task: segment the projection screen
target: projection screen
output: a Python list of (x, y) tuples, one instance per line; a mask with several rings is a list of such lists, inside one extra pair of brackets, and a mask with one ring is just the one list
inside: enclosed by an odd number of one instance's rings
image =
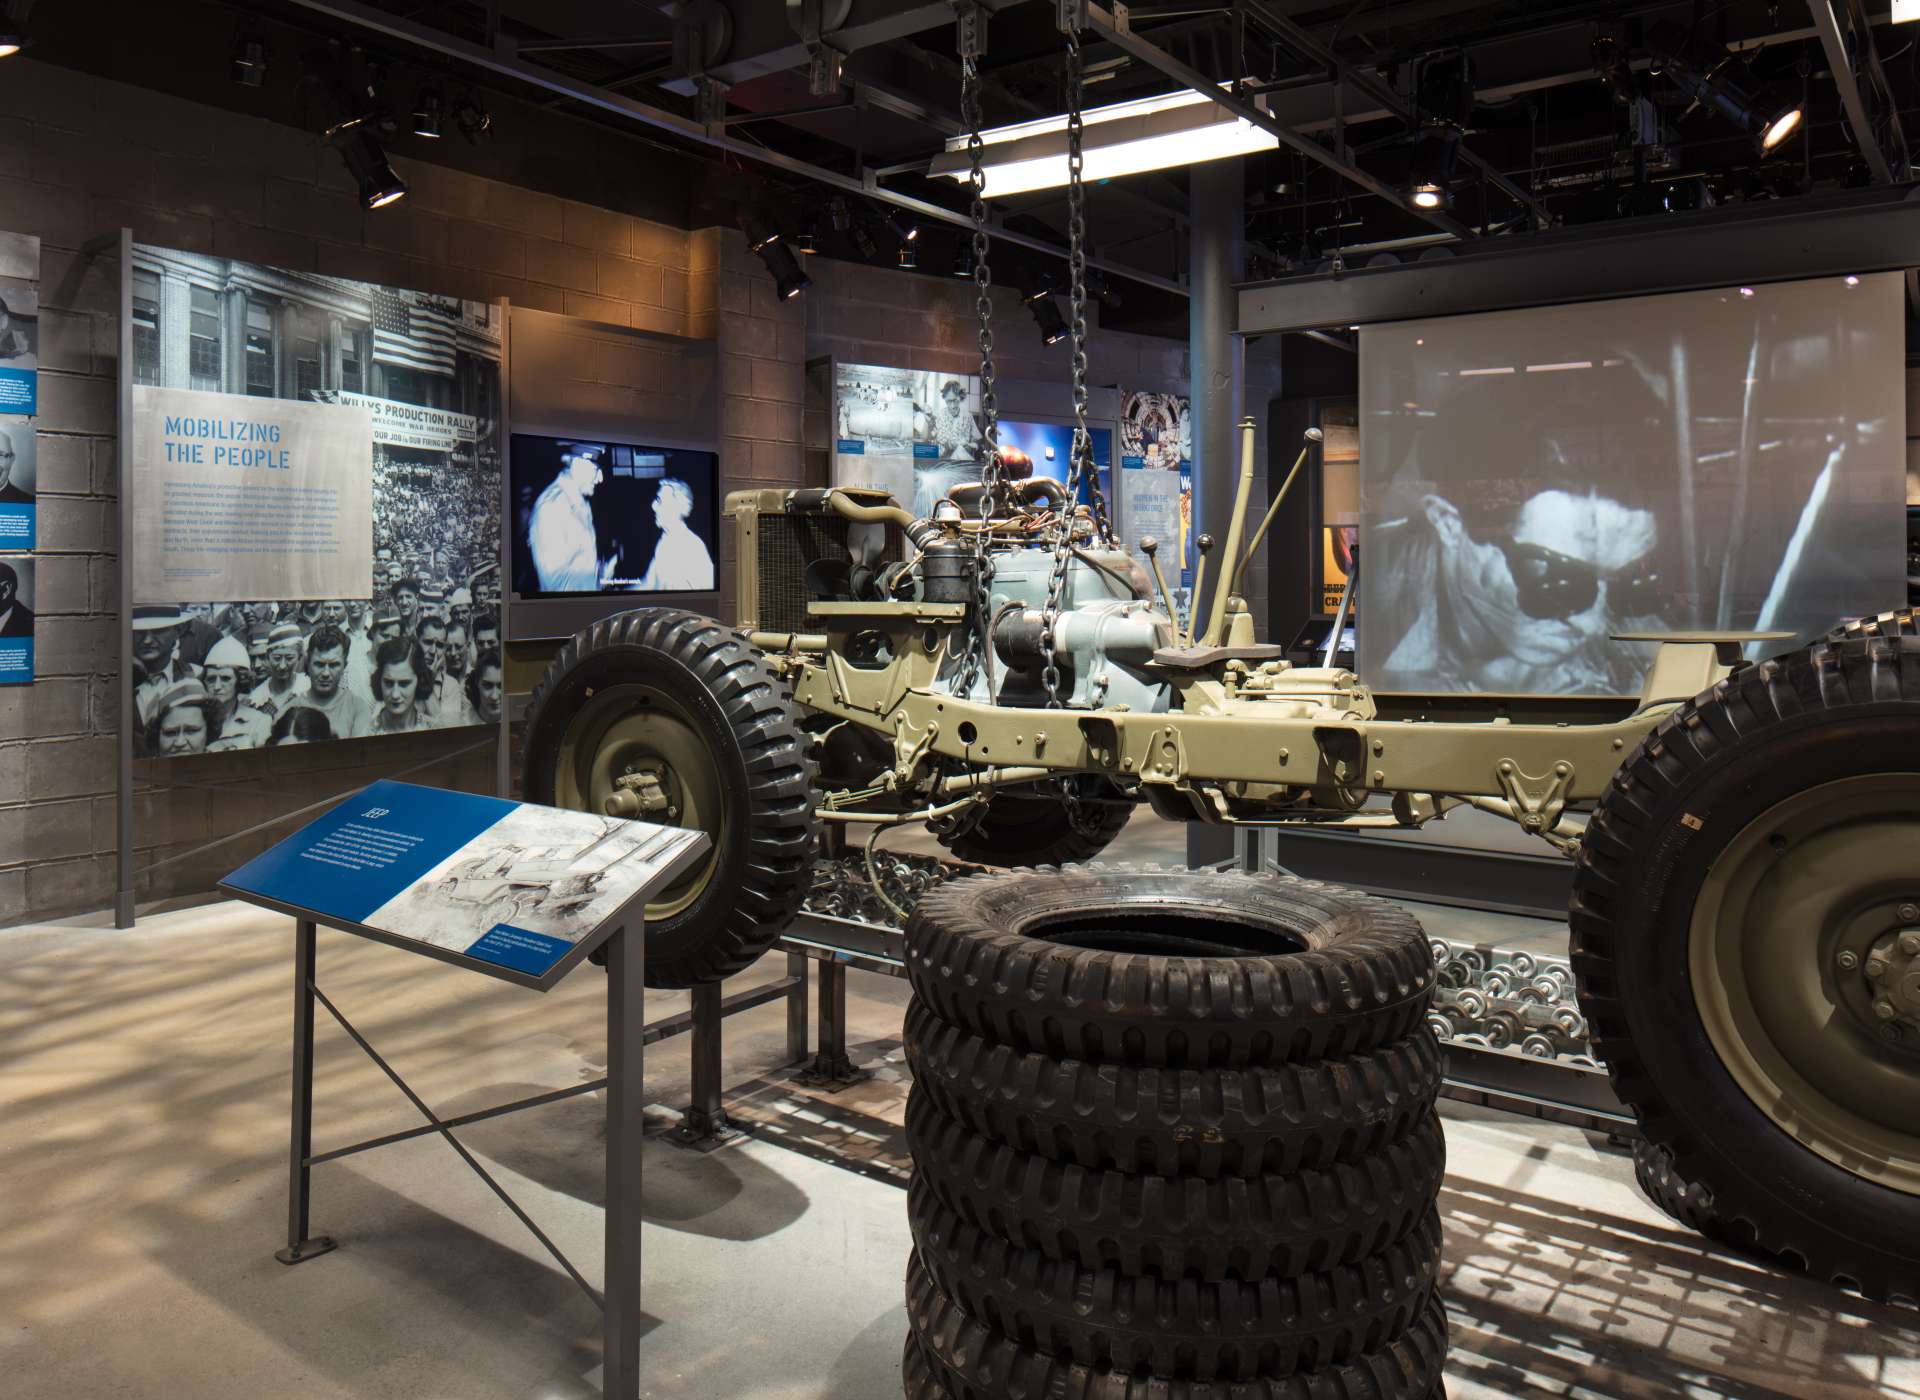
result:
[(1840, 620), (1904, 602), (1904, 288), (1897, 273), (1656, 296), (1364, 327), (1360, 336), (1362, 500), (1360, 672), (1383, 691), (1620, 695), (1637, 693), (1653, 648), (1609, 640), (1612, 633), (1693, 629), (1783, 629), (1811, 641)]

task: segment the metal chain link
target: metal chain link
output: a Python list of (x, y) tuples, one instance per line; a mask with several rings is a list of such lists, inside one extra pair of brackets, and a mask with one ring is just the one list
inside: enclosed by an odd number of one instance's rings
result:
[[(1055, 649), (1055, 631), (1063, 602), (1079, 496), (1091, 462), (1091, 440), (1086, 421), (1088, 402), (1086, 349), (1085, 232), (1083, 166), (1083, 54), (1078, 30), (1067, 26), (1066, 100), (1067, 112), (1071, 370), (1075, 427), (1064, 500), (1053, 531), (1054, 558), (1040, 630), (1043, 684), (1049, 709), (1065, 707)], [(1104, 501), (1102, 497), (1095, 529), (1104, 537)]]
[(986, 635), (991, 609), (992, 559), (988, 549), (990, 520), (1007, 502), (1008, 488), (998, 446), (997, 400), (995, 386), (993, 316), (986, 202), (978, 54), (966, 53), (962, 55), (961, 112), (967, 132), (973, 272), (980, 358), (982, 493), (980, 509), (981, 527), (974, 540), (976, 622), (967, 632), (956, 676), (956, 694), (964, 696), (971, 693), (991, 641)]

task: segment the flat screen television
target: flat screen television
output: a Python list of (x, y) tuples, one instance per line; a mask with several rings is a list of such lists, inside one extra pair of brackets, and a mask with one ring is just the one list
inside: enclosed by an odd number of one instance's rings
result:
[(512, 438), (511, 466), (514, 592), (523, 599), (642, 594), (711, 593), (718, 587), (718, 461), (716, 452), (602, 439), (516, 434)]

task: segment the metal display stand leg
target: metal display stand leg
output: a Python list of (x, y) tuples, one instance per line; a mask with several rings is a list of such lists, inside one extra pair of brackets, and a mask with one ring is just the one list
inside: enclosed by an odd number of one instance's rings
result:
[[(613, 1400), (637, 1400), (640, 1391), (639, 1350), (642, 1269), (641, 1194), (644, 1088), (644, 948), (638, 928), (630, 943), (626, 929), (616, 930), (607, 942), (608, 1001), (607, 1006), (608, 1071), (606, 1077), (451, 1118), (438, 1117), (319, 990), (315, 981), (316, 923), (299, 919), (296, 932), (288, 1229), (288, 1245), (274, 1256), (291, 1265), (331, 1252), (338, 1246), (331, 1236), (309, 1234), (311, 1169), (317, 1164), (433, 1133), (440, 1135), (543, 1245), (603, 1313), (603, 1394)], [(453, 1128), (605, 1088), (607, 1095), (607, 1143), (605, 1165), (605, 1290), (596, 1290), (452, 1132)], [(315, 1003), (324, 1007), (425, 1118), (427, 1124), (315, 1155), (312, 1150)]]
[(641, 938), (630, 941), (622, 929), (608, 943), (608, 1037), (605, 1256), (605, 1290), (603, 1308), (603, 1396), (636, 1400), (640, 1383), (638, 1351), (642, 1284), (641, 1207), (644, 1037), (644, 950)]
[(818, 1046), (811, 1067), (796, 1078), (810, 1087), (835, 1089), (844, 1088), (870, 1077), (869, 1073), (854, 1066), (847, 1051), (846, 966), (838, 961), (820, 961), (818, 972)]
[(691, 992), (692, 1041), (690, 1057), (690, 1102), (672, 1136), (677, 1145), (707, 1151), (742, 1135), (730, 1124), (721, 1094), (723, 1033), (726, 1011), (719, 982), (694, 987)]
[(800, 1065), (806, 1062), (809, 1052), (808, 993), (809, 959), (802, 954), (789, 952), (787, 956), (788, 977), (795, 980), (787, 1000), (787, 1062), (792, 1065)]
[(309, 1230), (313, 1088), (314, 972), (317, 932), (315, 923), (301, 920), (296, 926), (292, 1085), (290, 1121), (291, 1127), (288, 1233), (286, 1247), (276, 1252), (276, 1258), (289, 1266), (329, 1252), (338, 1246), (330, 1236), (311, 1237)]

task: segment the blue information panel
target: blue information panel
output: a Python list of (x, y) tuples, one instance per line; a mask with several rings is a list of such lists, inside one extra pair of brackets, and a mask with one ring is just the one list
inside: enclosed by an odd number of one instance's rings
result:
[(228, 876), (221, 886), (233, 893), (336, 925), (356, 925), (377, 936), (520, 981), (541, 981), (593, 946), (620, 910), (668, 885), (706, 851), (703, 833), (383, 780), (372, 785)]
[(0, 553), (15, 550), (30, 550), (35, 547), (37, 534), (37, 507), (33, 499), (23, 502), (0, 499)]
[(36, 415), (38, 411), (37, 398), (38, 377), (36, 369), (26, 369), (9, 366), (0, 366), (0, 413), (28, 416)]

